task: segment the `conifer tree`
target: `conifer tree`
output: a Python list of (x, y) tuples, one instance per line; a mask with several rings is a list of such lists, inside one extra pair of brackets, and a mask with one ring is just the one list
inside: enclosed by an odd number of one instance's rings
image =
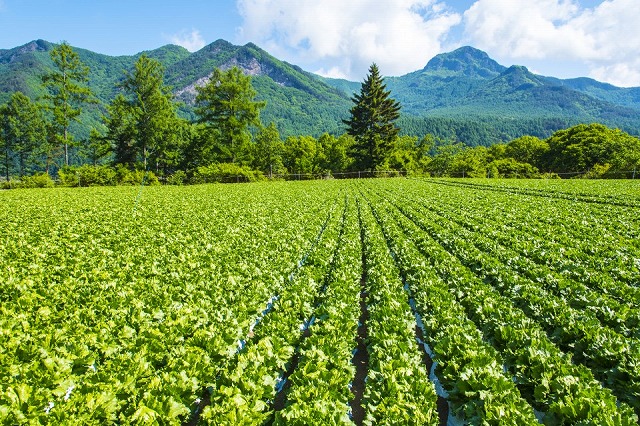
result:
[(78, 116), (82, 113), (81, 104), (95, 102), (92, 91), (86, 85), (88, 81), (89, 68), (82, 63), (78, 55), (68, 43), (64, 42), (51, 51), (50, 55), (56, 69), (43, 77), (43, 83), (49, 93), (44, 98), (52, 103), (48, 108), (53, 112), (52, 127), (53, 138), (55, 145), (62, 145), (64, 149), (64, 164), (69, 166), (69, 145), (74, 141), (69, 133), (69, 127), (72, 121), (78, 121)]
[(251, 84), (251, 76), (245, 76), (239, 68), (235, 67), (225, 71), (216, 68), (209, 82), (203, 87), (197, 87), (196, 110), (200, 122), (206, 125), (205, 129), (214, 135), (210, 140), (218, 140), (223, 159), (234, 163), (239, 159), (239, 155), (244, 151), (250, 139), (248, 128), (251, 124), (256, 126), (260, 125), (259, 116), (260, 110), (265, 106), (264, 102), (254, 101), (256, 93)]
[(18, 164), (19, 175), (23, 176), (27, 167), (27, 159), (39, 154), (46, 136), (45, 122), (40, 107), (21, 92), (14, 92), (7, 104), (0, 106), (0, 138), (3, 142), (5, 158), (5, 175), (8, 182), (10, 178), (10, 171), (15, 158)]
[(114, 144), (115, 162), (131, 166), (139, 160), (146, 171), (149, 162), (155, 163), (156, 171), (162, 166), (174, 165), (178, 142), (179, 120), (176, 113), (176, 107), (169, 87), (164, 84), (164, 70), (160, 62), (143, 54), (136, 63), (133, 72), (128, 72), (120, 86), (125, 92), (116, 97), (108, 108), (109, 115), (105, 120), (108, 131), (107, 138)]
[(399, 118), (400, 104), (390, 97), (376, 64), (374, 63), (370, 67), (368, 76), (362, 84), (360, 93), (355, 95), (351, 100), (355, 104), (350, 110), (351, 118), (342, 121), (348, 126), (347, 133), (354, 137), (353, 154), (357, 166), (369, 170), (375, 170), (384, 163), (393, 148), (399, 129), (394, 122)]

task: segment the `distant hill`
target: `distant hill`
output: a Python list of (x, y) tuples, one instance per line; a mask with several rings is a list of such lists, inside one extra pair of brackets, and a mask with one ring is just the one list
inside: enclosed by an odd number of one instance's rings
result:
[[(509, 67), (502, 66), (492, 59), (483, 51), (467, 46), (448, 53), (439, 54), (428, 62), (423, 69), (398, 77), (387, 77), (385, 81), (393, 96), (401, 102), (403, 115), (401, 122), (406, 133), (417, 134), (433, 133), (443, 137), (453, 137), (472, 144), (489, 144), (502, 140), (509, 140), (524, 134), (546, 137), (556, 130), (580, 123), (600, 122), (609, 126), (618, 127), (632, 134), (640, 135), (640, 88), (620, 88), (586, 78), (565, 80), (533, 74), (525, 67), (516, 65)], [(325, 79), (327, 83), (347, 93), (359, 90), (359, 84), (343, 80)]]
[(177, 98), (188, 106), (193, 104), (196, 95), (195, 86), (205, 84), (215, 68), (227, 69), (238, 66), (244, 73), (252, 76), (252, 84), (258, 93), (257, 99), (266, 101), (267, 105), (261, 114), (262, 121), (266, 123), (274, 122), (284, 135), (304, 134), (341, 133), (345, 130), (340, 119), (347, 117), (350, 100), (347, 94), (327, 84), (317, 76), (304, 71), (300, 68), (277, 59), (255, 45), (250, 43), (244, 46), (235, 46), (224, 40), (218, 40), (167, 68), (167, 83), (174, 87)]
[[(472, 145), (488, 145), (527, 134), (546, 137), (556, 130), (580, 123), (600, 122), (611, 127), (618, 127), (634, 135), (640, 135), (640, 88), (620, 88), (587, 78), (565, 79), (535, 75), (522, 66), (506, 67), (493, 60), (484, 52), (471, 47), (462, 47), (452, 52), (440, 54), (429, 61), (423, 69), (398, 77), (387, 77), (385, 81), (394, 98), (402, 104), (402, 115), (399, 122), (404, 134), (420, 136), (430, 133), (442, 138), (456, 139)], [(204, 85), (216, 67), (226, 69), (237, 66), (250, 75), (259, 99), (268, 102), (261, 115), (264, 123), (275, 122), (283, 135), (307, 134), (317, 136), (325, 132), (337, 134), (344, 132), (343, 118), (347, 118), (351, 104), (350, 97), (360, 89), (360, 82), (323, 78), (274, 57), (254, 44), (237, 46), (223, 40), (219, 40), (194, 53), (176, 45), (169, 45), (135, 55), (114, 57), (75, 47), (82, 61), (91, 69), (89, 84), (103, 104), (89, 108), (83, 119), (83, 132), (87, 132), (87, 126), (98, 126), (104, 109), (117, 92), (116, 84), (124, 77), (124, 70), (130, 70), (140, 55), (145, 54), (160, 61), (166, 69), (165, 81), (173, 88), (176, 99), (183, 103), (180, 109), (182, 115), (192, 119), (196, 85)], [(47, 41), (37, 40), (16, 48), (0, 50), (0, 102), (5, 102), (13, 91), (19, 90), (34, 98), (42, 97), (41, 77), (53, 67), (48, 53), (55, 45)]]

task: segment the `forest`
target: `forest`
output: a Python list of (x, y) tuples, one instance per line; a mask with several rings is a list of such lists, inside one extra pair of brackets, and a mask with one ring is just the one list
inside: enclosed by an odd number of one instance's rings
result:
[[(82, 186), (153, 183), (173, 184), (252, 181), (270, 179), (301, 179), (382, 175), (402, 175), (450, 177), (531, 178), (546, 177), (635, 178), (640, 165), (640, 139), (623, 131), (597, 123), (577, 124), (555, 132), (550, 137), (522, 136), (503, 143), (470, 146), (466, 141), (464, 128), (445, 136), (452, 120), (434, 118), (429, 121), (413, 121), (409, 118), (398, 119), (401, 105), (393, 100), (374, 64), (361, 89), (352, 99), (351, 118), (345, 116), (334, 126), (344, 132), (327, 132), (318, 137), (310, 135), (291, 135), (283, 137), (275, 122), (264, 123), (259, 115), (266, 102), (257, 100), (251, 77), (237, 68), (214, 70), (208, 82), (195, 88), (195, 116), (186, 119), (180, 111), (183, 106), (174, 96), (164, 80), (164, 68), (158, 60), (142, 55), (115, 88), (117, 94), (104, 109), (101, 126), (82, 128), (82, 114), (100, 102), (87, 84), (90, 71), (69, 44), (63, 43), (49, 52), (56, 69), (42, 76), (42, 98), (32, 99), (17, 90), (0, 109), (0, 143), (3, 149), (2, 188), (42, 186)], [(375, 107), (386, 101), (391, 110), (380, 123)], [(469, 139), (478, 140), (484, 137), (475, 133), (491, 126), (468, 126)], [(534, 135), (539, 123), (531, 122)]]

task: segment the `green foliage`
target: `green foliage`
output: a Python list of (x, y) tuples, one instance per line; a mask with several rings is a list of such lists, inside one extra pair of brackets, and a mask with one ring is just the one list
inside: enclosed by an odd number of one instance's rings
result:
[(44, 172), (28, 176), (22, 176), (15, 186), (11, 185), (12, 188), (54, 188), (55, 183), (48, 173)]
[(543, 160), (549, 149), (549, 144), (545, 141), (533, 136), (523, 136), (509, 142), (505, 147), (504, 156), (512, 158), (522, 163), (528, 163), (534, 166), (539, 167), (543, 165)]
[(47, 105), (53, 116), (50, 125), (54, 136), (55, 146), (62, 146), (64, 150), (64, 165), (69, 165), (69, 156), (68, 149), (74, 138), (68, 133), (71, 122), (79, 120), (83, 104), (94, 102), (93, 94), (90, 88), (86, 85), (89, 79), (89, 68), (80, 60), (79, 56), (68, 43), (64, 42), (49, 52), (55, 66), (55, 70), (43, 76), (42, 81), (49, 94), (44, 97), (51, 104)]
[(6, 105), (0, 106), (0, 140), (4, 153), (4, 164), (6, 181), (10, 180), (11, 171), (17, 166), (19, 176), (24, 175), (30, 163), (35, 162), (38, 156), (44, 152), (43, 147), (46, 135), (45, 121), (39, 106), (31, 102), (29, 98), (20, 92), (15, 92)]
[(178, 136), (179, 123), (176, 113), (176, 107), (172, 100), (172, 94), (163, 81), (164, 69), (157, 60), (142, 54), (136, 63), (133, 72), (129, 72), (120, 86), (126, 94), (115, 97), (109, 109), (110, 115), (106, 119), (109, 140), (114, 144), (116, 164), (126, 164), (131, 168), (136, 161), (141, 161), (145, 170), (151, 163), (157, 170), (177, 164)]
[(260, 171), (253, 170), (248, 167), (232, 163), (218, 163), (207, 166), (202, 166), (197, 168), (190, 180), (191, 183), (196, 184), (220, 182), (221, 183), (254, 182), (265, 180), (264, 174)]
[(122, 164), (117, 164), (115, 167), (117, 185), (134, 186), (140, 185), (153, 186), (161, 184), (153, 171), (146, 171), (137, 169), (131, 170)]
[(351, 118), (342, 121), (348, 126), (347, 133), (355, 138), (355, 143), (352, 148), (357, 167), (367, 170), (377, 170), (384, 163), (393, 147), (400, 129), (394, 124), (400, 115), (400, 104), (390, 97), (390, 93), (384, 84), (377, 65), (375, 63), (370, 66), (369, 73), (363, 83), (359, 94), (355, 94), (352, 100), (354, 104), (350, 111)]
[(167, 177), (167, 184), (172, 185), (180, 186), (185, 184), (187, 181), (187, 175), (184, 171), (180, 170), (176, 171)]
[(95, 166), (104, 161), (104, 159), (112, 152), (112, 148), (107, 138), (94, 128), (91, 128), (88, 140), (84, 142), (80, 152), (80, 154), (88, 160), (90, 164)]
[(630, 171), (640, 166), (640, 139), (632, 136), (618, 129), (611, 129), (601, 124), (583, 124), (554, 133), (547, 141), (549, 150), (545, 158), (548, 170), (556, 172), (568, 172), (583, 173), (593, 168), (597, 165), (609, 164), (608, 173)]
[(505, 159), (494, 160), (486, 166), (489, 170), (489, 177), (494, 178), (502, 177), (503, 178), (534, 178), (539, 176), (539, 172), (537, 168), (527, 163), (520, 162), (512, 158), (503, 158)]
[(78, 186), (82, 187), (97, 186), (110, 186), (115, 185), (118, 183), (116, 179), (116, 171), (111, 167), (104, 165), (90, 165), (86, 164), (81, 166), (66, 166), (60, 169), (58, 173), (61, 186), (65, 186), (74, 187)]
[(213, 129), (216, 140), (225, 156), (224, 161), (236, 162), (242, 160), (241, 153), (246, 152), (250, 137), (248, 130), (249, 126), (258, 126), (260, 109), (264, 107), (266, 103), (254, 101), (257, 92), (252, 88), (250, 76), (245, 76), (238, 67), (234, 67), (225, 72), (216, 67), (208, 83), (202, 87), (197, 87), (196, 106), (196, 113), (199, 118), (199, 122), (205, 124), (207, 129)]
[(253, 167), (258, 170), (271, 177), (274, 173), (275, 175), (287, 173), (283, 163), (284, 145), (281, 139), (280, 134), (274, 123), (271, 123), (269, 126), (261, 128), (255, 137), (255, 141), (253, 157)]

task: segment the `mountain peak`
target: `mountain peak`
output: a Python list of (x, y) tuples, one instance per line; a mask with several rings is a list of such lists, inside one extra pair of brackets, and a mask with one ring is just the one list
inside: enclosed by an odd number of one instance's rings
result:
[(550, 83), (544, 81), (538, 76), (530, 72), (527, 67), (519, 65), (513, 65), (506, 70), (495, 80), (501, 80), (508, 85), (519, 90), (526, 89), (539, 86), (550, 85)]
[(497, 76), (505, 70), (505, 67), (499, 64), (489, 57), (487, 53), (478, 49), (468, 46), (463, 46), (451, 52), (439, 54), (429, 61), (424, 70), (428, 72), (450, 74), (462, 74), (469, 77), (490, 78)]
[(44, 40), (38, 39), (39, 40), (34, 40), (22, 46), (11, 49), (4, 50), (0, 50), (0, 63), (12, 63), (25, 55), (34, 53), (35, 52), (47, 52), (51, 50), (53, 45), (51, 43)]

